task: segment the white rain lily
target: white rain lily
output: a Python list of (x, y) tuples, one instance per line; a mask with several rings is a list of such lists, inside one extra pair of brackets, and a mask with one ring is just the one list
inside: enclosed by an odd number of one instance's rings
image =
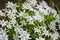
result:
[(42, 31), (38, 28), (34, 28), (34, 31), (39, 33), (40, 32)]
[(43, 1), (39, 4), (41, 5), (45, 8), (49, 7), (48, 6), (46, 2), (44, 1)]
[(0, 20), (0, 25), (2, 25), (2, 27), (6, 26), (8, 22), (9, 21)]
[(0, 29), (0, 40), (8, 40), (8, 36), (5, 29), (4, 31), (1, 27)]
[(46, 40), (45, 39), (45, 38), (39, 37), (39, 39), (37, 37), (36, 40)]
[(15, 7), (18, 7), (17, 4), (13, 4), (13, 2), (9, 2), (9, 0), (7, 4), (6, 3), (7, 7), (7, 8), (11, 8), (12, 10), (17, 8)]
[(0, 9), (0, 16), (5, 16), (5, 15)]
[(26, 3), (26, 1), (23, 5), (22, 3), (22, 9), (30, 9), (28, 10), (33, 11), (34, 10), (30, 4), (31, 3)]
[(53, 21), (52, 21), (49, 26), (50, 29), (54, 31), (57, 30), (55, 26), (57, 25), (55, 23), (57, 22)]
[(59, 34), (60, 33), (56, 32), (52, 34), (51, 33), (51, 38), (53, 38), (53, 40), (57, 40), (59, 36)]
[(27, 31), (21, 31), (21, 33), (19, 37), (20, 38), (22, 39), (20, 40), (25, 40), (32, 39), (28, 36), (30, 36), (29, 32), (28, 34)]

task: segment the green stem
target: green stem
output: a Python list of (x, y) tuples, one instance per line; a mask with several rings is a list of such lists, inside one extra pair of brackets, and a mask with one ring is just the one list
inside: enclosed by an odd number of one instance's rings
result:
[(56, 6), (57, 10), (59, 15), (60, 15), (60, 11), (57, 5)]
[(21, 10), (21, 2), (22, 1), (18, 0), (17, 5), (18, 3), (18, 9), (17, 9), (19, 13)]

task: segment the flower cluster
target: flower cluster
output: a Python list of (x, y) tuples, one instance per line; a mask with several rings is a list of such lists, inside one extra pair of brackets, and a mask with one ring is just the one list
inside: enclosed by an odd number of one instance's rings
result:
[(0, 40), (8, 40), (8, 37), (6, 29), (3, 30), (3, 28), (0, 28)]
[(59, 40), (60, 36), (60, 31), (59, 33), (60, 29), (60, 17), (56, 10), (48, 6), (46, 2), (44, 1), (38, 3), (38, 1), (36, 0), (26, 0), (26, 2), (21, 3), (22, 0), (20, 0), (21, 8), (20, 12), (19, 13), (17, 8), (19, 8), (19, 4), (18, 6), (17, 3), (9, 2), (7, 3), (5, 9), (0, 10), (0, 40)]

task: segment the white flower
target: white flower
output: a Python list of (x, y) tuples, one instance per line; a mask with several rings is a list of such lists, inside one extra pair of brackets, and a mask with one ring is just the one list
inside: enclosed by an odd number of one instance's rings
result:
[(13, 13), (17, 13), (17, 10), (15, 9), (12, 10)]
[(27, 2), (28, 2), (33, 6), (34, 6), (38, 3), (37, 2), (36, 0), (27, 0)]
[(19, 23), (21, 23), (21, 25), (26, 25), (27, 24), (25, 20), (23, 20)]
[(30, 4), (31, 3), (26, 3), (25, 1), (22, 5), (22, 9), (30, 9), (28, 10), (33, 11), (34, 10)]
[(44, 9), (40, 8), (39, 11), (39, 12), (44, 13)]
[(42, 8), (44, 7), (42, 6), (37, 4), (37, 8), (36, 6), (37, 9)]
[(0, 20), (0, 25), (1, 23), (2, 27), (7, 25), (8, 21)]
[(0, 30), (0, 40), (8, 40), (8, 35), (6, 34), (6, 30), (4, 28), (4, 31), (1, 27)]
[(56, 21), (52, 21), (49, 26), (49, 28), (53, 30), (53, 31), (57, 30), (55, 26), (56, 26), (55, 22), (56, 24)]
[(49, 15), (51, 12), (50, 13), (51, 9), (50, 7), (47, 7), (44, 12), (44, 15)]
[(30, 2), (32, 0), (27, 0), (25, 1)]
[(9, 23), (13, 25), (17, 23), (15, 19), (9, 20), (11, 22)]
[(26, 12), (20, 12), (19, 15), (19, 17), (23, 18), (22, 17), (24, 18), (26, 14), (24, 13)]
[(14, 30), (15, 32), (21, 34), (16, 36), (19, 36), (17, 37), (22, 39), (20, 40), (26, 40), (30, 39), (29, 35), (30, 36), (29, 32), (28, 34), (26, 30), (25, 32), (21, 27), (21, 26), (17, 24), (18, 25), (14, 26)]
[(48, 7), (44, 9), (42, 5), (37, 5), (37, 7), (35, 8), (39, 9), (39, 12), (42, 13), (44, 14), (42, 15), (49, 15), (50, 11), (50, 7)]
[(6, 26), (7, 27), (11, 29), (12, 29), (12, 26), (10, 22), (8, 22)]
[(5, 16), (5, 15), (2, 11), (1, 9), (0, 11), (0, 16)]
[(16, 24), (16, 26), (14, 26), (14, 30), (15, 32), (19, 32), (23, 30), (21, 27), (21, 25)]
[(41, 5), (45, 8), (49, 7), (48, 6), (46, 2), (44, 1), (43, 1), (39, 4)]
[(35, 8), (39, 9), (40, 14), (41, 13), (44, 13), (44, 9), (43, 6), (37, 4), (37, 7)]
[(26, 3), (22, 4), (23, 9), (28, 9), (32, 8), (30, 4), (25, 2)]
[(45, 38), (39, 37), (39, 39), (37, 37), (36, 40), (46, 40), (45, 39)]
[(59, 34), (60, 33), (56, 32), (52, 34), (51, 33), (51, 38), (53, 38), (53, 40), (54, 40), (58, 39), (59, 35)]
[(55, 9), (51, 8), (51, 10), (50, 10), (54, 17), (57, 16), (57, 11)]
[(37, 16), (33, 16), (34, 20), (38, 20), (40, 22), (44, 20), (44, 17), (40, 15), (35, 15)]
[(29, 16), (27, 18), (27, 22), (29, 22), (29, 24), (33, 24), (34, 25), (33, 21), (34, 23), (34, 21), (33, 17)]
[(32, 39), (28, 36), (30, 36), (29, 32), (28, 34), (27, 31), (23, 31), (25, 30), (21, 31), (20, 32), (20, 36), (18, 37), (22, 39), (20, 40), (25, 40)]
[(12, 19), (16, 19), (16, 14), (14, 13), (10, 10), (9, 10), (6, 15), (8, 16), (8, 18)]
[(42, 31), (38, 28), (34, 28), (34, 31), (39, 33), (40, 32)]
[(45, 28), (42, 34), (43, 35), (48, 36), (49, 38), (50, 35), (49, 30), (48, 32)]
[(14, 8), (15, 10), (17, 6), (18, 7), (16, 3), (14, 5), (13, 2), (9, 2), (9, 0), (7, 4), (6, 3), (7, 7), (7, 8), (11, 8), (13, 10)]

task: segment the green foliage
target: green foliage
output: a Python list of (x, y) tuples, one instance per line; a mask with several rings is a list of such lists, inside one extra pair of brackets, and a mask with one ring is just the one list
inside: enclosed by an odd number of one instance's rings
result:
[(34, 12), (27, 9), (26, 8), (26, 12), (27, 12), (29, 16), (33, 16), (34, 14)]
[(48, 27), (48, 23), (49, 25), (51, 21), (55, 20), (56, 19), (52, 16), (50, 15), (46, 15), (44, 16), (45, 22), (45, 23)]
[(8, 32), (9, 37), (8, 35), (9, 39), (9, 40), (13, 40), (13, 34), (16, 35), (15, 30), (14, 32), (14, 28), (11, 29), (6, 27), (6, 30), (10, 32)]
[(34, 24), (37, 26), (41, 26), (45, 24), (44, 23), (43, 21), (41, 22), (40, 23), (37, 19), (35, 22), (34, 20)]
[(28, 30), (29, 34), (30, 32), (30, 38), (31, 36), (32, 40), (36, 38), (38, 38), (38, 33), (35, 33), (34, 31), (34, 27), (36, 26), (29, 24), (31, 25), (28, 24), (22, 27), (24, 30)]
[(19, 2), (17, 2), (18, 6), (17, 11), (20, 12), (21, 10), (21, 6), (22, 2), (20, 0), (16, 0)]

